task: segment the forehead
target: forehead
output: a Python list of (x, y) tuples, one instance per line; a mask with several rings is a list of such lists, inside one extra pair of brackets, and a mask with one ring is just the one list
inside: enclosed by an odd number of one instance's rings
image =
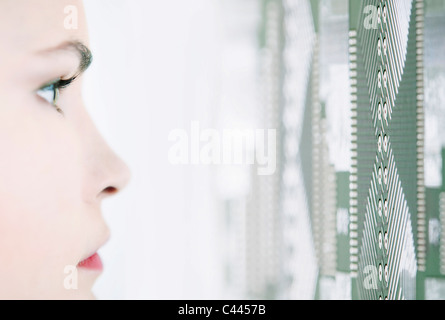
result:
[(78, 40), (88, 44), (88, 38), (85, 18), (82, 0), (0, 0), (0, 56), (8, 56), (18, 57), (57, 46), (61, 43), (71, 40)]

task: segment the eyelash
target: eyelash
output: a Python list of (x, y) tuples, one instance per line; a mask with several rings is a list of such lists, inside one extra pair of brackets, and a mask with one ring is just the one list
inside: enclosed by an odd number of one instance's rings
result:
[[(61, 91), (69, 86), (74, 82), (77, 77), (76, 76), (69, 79), (59, 79), (58, 81), (47, 84), (43, 86), (38, 90), (37, 91), (37, 95), (38, 95), (47, 102), (51, 104), (58, 112), (63, 114), (63, 111), (57, 106), (57, 102)], [(49, 92), (53, 91), (53, 94), (51, 100), (51, 102), (47, 100), (43, 94), (39, 94), (39, 92)]]

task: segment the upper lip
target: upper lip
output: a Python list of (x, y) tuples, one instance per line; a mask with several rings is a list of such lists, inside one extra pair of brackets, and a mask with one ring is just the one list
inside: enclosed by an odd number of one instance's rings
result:
[(99, 244), (95, 246), (93, 250), (89, 252), (89, 254), (84, 256), (79, 262), (79, 263), (89, 258), (94, 255), (97, 251), (107, 243), (110, 237), (108, 232), (107, 235), (107, 236), (102, 239), (99, 243)]

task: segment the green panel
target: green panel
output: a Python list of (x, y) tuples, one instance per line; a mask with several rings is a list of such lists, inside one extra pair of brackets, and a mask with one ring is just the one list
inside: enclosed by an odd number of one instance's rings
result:
[(319, 4), (320, 0), (310, 0), (311, 7), (313, 19), (313, 21), (315, 32), (318, 32), (319, 30)]
[[(428, 277), (433, 277), (440, 276), (440, 221), (439, 200), (439, 196), (442, 191), (438, 188), (426, 188), (426, 197), (427, 219), (429, 227), (428, 230), (428, 236), (429, 240), (428, 243), (427, 268), (425, 274)], [(434, 234), (439, 231), (439, 234)]]
[(359, 21), (360, 20), (360, 16), (362, 13), (362, 9), (361, 11), (362, 5), (362, 1), (358, 0), (349, 0), (349, 15), (350, 19), (349, 20), (350, 30), (357, 30)]

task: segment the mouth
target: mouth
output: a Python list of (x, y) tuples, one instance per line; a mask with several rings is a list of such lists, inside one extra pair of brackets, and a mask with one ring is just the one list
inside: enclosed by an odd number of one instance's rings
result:
[(98, 272), (102, 272), (104, 267), (100, 255), (98, 254), (98, 250), (105, 245), (108, 241), (110, 237), (109, 230), (96, 245), (92, 247), (87, 251), (88, 255), (84, 255), (78, 263), (76, 267), (80, 270), (86, 270)]
[(101, 271), (103, 270), (103, 266), (102, 261), (98, 253), (95, 253), (83, 260), (78, 263), (77, 267), (83, 269), (95, 271)]
[[(108, 236), (104, 238), (104, 240), (100, 242), (100, 244), (95, 247), (94, 251), (92, 250), (89, 255), (83, 257), (83, 259), (77, 264), (77, 268), (85, 270), (95, 271), (98, 272), (102, 272), (103, 270), (103, 264), (100, 256), (97, 252), (107, 241), (108, 243), (109, 236), (108, 234)], [(93, 253), (91, 255), (91, 252), (95, 252)]]

